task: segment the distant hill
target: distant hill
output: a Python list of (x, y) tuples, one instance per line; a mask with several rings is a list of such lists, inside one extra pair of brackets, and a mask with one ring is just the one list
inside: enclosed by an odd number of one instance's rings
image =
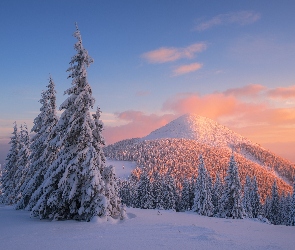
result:
[(214, 182), (217, 172), (224, 178), (227, 169), (230, 156), (234, 150), (235, 157), (238, 164), (242, 185), (247, 175), (257, 177), (260, 193), (263, 201), (267, 195), (270, 194), (273, 181), (277, 181), (280, 192), (290, 192), (292, 183), (295, 176), (295, 166), (290, 162), (278, 156), (225, 127), (210, 119), (192, 114), (187, 114), (152, 132), (144, 138), (135, 138), (128, 140), (124, 140), (108, 146), (104, 150), (107, 157), (119, 160), (129, 160), (136, 161), (138, 168), (135, 172), (139, 175), (142, 168), (146, 168), (149, 172), (157, 171), (163, 174), (169, 173), (175, 178), (179, 186), (184, 178), (197, 176), (198, 158), (201, 153), (205, 161), (206, 167), (210, 172)]

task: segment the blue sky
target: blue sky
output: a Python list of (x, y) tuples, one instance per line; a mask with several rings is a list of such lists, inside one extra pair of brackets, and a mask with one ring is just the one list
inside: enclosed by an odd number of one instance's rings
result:
[[(186, 112), (193, 112), (210, 117), (285, 157), (295, 161), (289, 146), (295, 146), (294, 132), (295, 114), (291, 111), (295, 106), (294, 100), (295, 72), (295, 5), (294, 1), (125, 1), (36, 1), (11, 1), (0, 1), (0, 12), (1, 48), (0, 57), (1, 67), (0, 82), (1, 86), (0, 99), (0, 145), (6, 144), (10, 135), (14, 120), (19, 123), (27, 122), (30, 129), (33, 120), (38, 114), (40, 106), (38, 102), (41, 92), (47, 84), (50, 72), (56, 84), (58, 107), (64, 100), (63, 92), (71, 85), (66, 72), (71, 57), (75, 52), (73, 48), (75, 40), (72, 36), (76, 21), (81, 32), (84, 46), (95, 61), (88, 70), (89, 83), (92, 87), (96, 102), (101, 108), (106, 129), (106, 140), (110, 142), (131, 136), (142, 136)], [(255, 116), (250, 114), (260, 109)], [(258, 120), (265, 116), (265, 121)], [(290, 151), (284, 153), (283, 148)]]

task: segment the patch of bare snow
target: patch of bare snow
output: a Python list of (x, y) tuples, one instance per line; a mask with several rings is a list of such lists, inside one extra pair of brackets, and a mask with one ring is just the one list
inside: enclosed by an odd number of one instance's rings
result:
[(122, 179), (125, 179), (129, 177), (127, 176), (130, 176), (132, 169), (133, 171), (136, 167), (136, 162), (132, 161), (121, 161), (107, 158), (106, 161), (106, 166), (113, 165), (115, 169), (116, 176)]

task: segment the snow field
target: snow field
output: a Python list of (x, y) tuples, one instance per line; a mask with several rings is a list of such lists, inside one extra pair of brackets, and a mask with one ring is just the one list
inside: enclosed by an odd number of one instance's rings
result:
[(177, 213), (173, 211), (145, 210), (131, 208), (127, 208), (128, 219), (123, 221), (117, 220), (113, 220), (108, 221), (101, 219), (95, 219), (91, 222), (80, 222), (72, 220), (68, 221), (55, 221), (41, 220), (29, 217), (29, 212), (22, 210), (15, 210), (9, 206), (2, 206), (0, 209), (0, 249), (7, 249), (11, 250), (24, 249), (36, 250), (43, 249), (61, 249), (66, 250), (85, 249), (89, 250), (94, 249), (170, 249), (284, 249), (294, 249), (295, 241), (295, 227), (279, 226), (270, 225), (249, 219), (237, 220), (225, 219), (200, 216), (192, 212), (183, 212)]

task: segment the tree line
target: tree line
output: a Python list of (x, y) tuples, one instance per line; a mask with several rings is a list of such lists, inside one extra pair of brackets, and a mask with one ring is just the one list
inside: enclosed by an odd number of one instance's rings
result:
[(272, 184), (271, 195), (267, 196), (266, 201), (262, 204), (258, 189), (256, 177), (250, 178), (248, 175), (243, 188), (239, 177), (238, 166), (233, 153), (229, 162), (227, 171), (224, 180), (217, 174), (214, 184), (210, 174), (206, 169), (202, 155), (199, 157), (198, 174), (189, 179), (185, 178), (179, 188), (171, 175), (166, 173), (161, 175), (158, 171), (150, 172), (145, 168), (134, 171), (128, 179), (119, 181), (119, 193), (123, 203), (129, 207), (133, 207), (145, 209), (170, 209), (178, 211), (193, 211), (203, 216), (238, 219), (249, 218), (255, 218), (261, 221), (278, 225), (295, 226), (295, 181), (292, 196), (291, 193), (279, 195), (276, 180)]

